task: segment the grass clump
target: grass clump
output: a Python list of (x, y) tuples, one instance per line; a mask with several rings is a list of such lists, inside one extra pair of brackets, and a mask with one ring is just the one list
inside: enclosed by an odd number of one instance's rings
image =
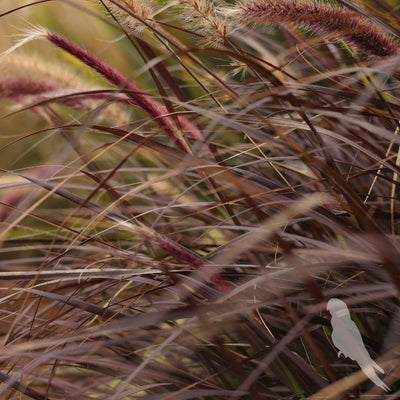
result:
[[(3, 134), (1, 139), (0, 212), (0, 281), (2, 351), (0, 358), (0, 399), (71, 399), (261, 399), (394, 397), (399, 389), (399, 304), (400, 274), (399, 217), (400, 113), (398, 8), (386, 0), (364, 0), (358, 3), (296, 0), (95, 1), (82, 3), (74, 0), (63, 2), (4, 3), (3, 26), (14, 26), (12, 18), (23, 12), (31, 24), (14, 44), (4, 43), (0, 60)], [(379, 375), (392, 393), (381, 394), (351, 358), (339, 359), (331, 338), (332, 329), (326, 305), (330, 298), (345, 300), (370, 355), (386, 373)]]

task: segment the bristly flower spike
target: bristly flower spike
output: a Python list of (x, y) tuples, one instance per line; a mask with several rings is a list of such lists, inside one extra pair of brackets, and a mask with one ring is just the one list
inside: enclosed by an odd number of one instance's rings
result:
[[(119, 0), (120, 5), (129, 10), (135, 15), (136, 15), (141, 19), (153, 25), (155, 21), (154, 22), (154, 17), (156, 13), (156, 10), (151, 0)], [(145, 26), (141, 23), (139, 19), (135, 19), (131, 14), (129, 14), (116, 4), (113, 2), (108, 0), (98, 1), (98, 3), (103, 3), (112, 12), (122, 25), (130, 31), (139, 33), (143, 30)]]
[(178, 17), (183, 19), (186, 24), (192, 27), (195, 31), (204, 36), (204, 39), (211, 45), (217, 45), (223, 43), (228, 35), (231, 29), (227, 19), (225, 18), (224, 14), (219, 12), (219, 8), (214, 5), (214, 3), (208, 0), (176, 0), (172, 3), (179, 6), (179, 13)]
[(341, 37), (369, 55), (376, 57), (392, 56), (399, 53), (399, 44), (387, 34), (377, 25), (355, 12), (344, 8), (314, 1), (295, 0), (241, 0), (232, 8), (226, 10), (226, 14), (231, 18), (233, 22), (239, 25), (251, 23), (291, 23), (302, 26), (315, 33), (322, 33), (330, 37)]
[[(8, 54), (29, 41), (40, 38), (44, 38), (76, 58), (94, 70), (101, 76), (109, 82), (124, 91), (131, 104), (139, 108), (149, 115), (165, 134), (173, 140), (179, 149), (185, 152), (188, 152), (188, 145), (185, 139), (181, 137), (175, 124), (166, 107), (155, 101), (127, 78), (112, 67), (99, 59), (87, 51), (58, 34), (47, 30), (42, 27), (36, 27), (25, 32), (22, 40), (8, 50), (3, 54)], [(188, 121), (181, 117), (177, 117), (181, 125), (190, 136), (198, 139), (202, 138), (201, 134), (197, 128)]]

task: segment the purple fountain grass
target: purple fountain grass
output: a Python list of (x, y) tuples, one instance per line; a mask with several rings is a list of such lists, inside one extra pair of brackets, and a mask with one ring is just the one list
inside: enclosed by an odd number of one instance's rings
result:
[[(157, 232), (153, 229), (141, 224), (136, 224), (126, 221), (125, 217), (113, 211), (109, 211), (105, 213), (110, 220), (116, 223), (121, 227), (124, 227), (127, 231), (137, 233), (149, 242), (157, 245), (178, 261), (188, 265), (192, 268), (205, 274), (205, 280), (209, 280), (217, 289), (223, 293), (227, 292), (233, 288), (231, 284), (222, 278), (220, 274), (212, 271), (211, 272), (209, 267), (205, 268), (205, 264), (203, 260), (200, 256), (181, 245)], [(85, 201), (78, 196), (61, 189), (56, 189), (50, 184), (42, 180), (37, 179), (34, 177), (23, 176), (26, 180), (36, 184), (46, 190), (53, 191), (62, 197), (80, 205), (84, 204), (86, 208), (103, 212), (102, 207), (90, 201)], [(5, 207), (9, 203), (15, 204), (19, 198), (13, 198), (4, 202)], [(41, 172), (39, 168), (37, 174)]]
[[(17, 104), (2, 119), (0, 186), (0, 270), (2, 357), (0, 399), (34, 398), (52, 400), (102, 398), (117, 400), (140, 396), (142, 400), (224, 398), (272, 399), (362, 396), (370, 394), (370, 383), (350, 358), (340, 360), (328, 334), (332, 324), (326, 305), (331, 297), (343, 299), (351, 311), (372, 357), (387, 373), (382, 381), (395, 393), (400, 388), (393, 351), (397, 345), (400, 277), (399, 236), (400, 117), (398, 69), (400, 29), (393, 0), (376, 0), (366, 13), (340, 7), (341, 0), (103, 0), (88, 2), (60, 2), (57, 11), (44, 1), (39, 7), (54, 27), (63, 26), (64, 36), (33, 26), (0, 60), (0, 100)], [(107, 65), (102, 55), (93, 55), (67, 40), (71, 36), (104, 44), (123, 61), (132, 51), (144, 61), (155, 85), (143, 86), (131, 65), (125, 74), (115, 58)], [(46, 40), (42, 47), (9, 55), (14, 49), (37, 38)], [(265, 26), (275, 23), (288, 29), (265, 32)], [(84, 71), (65, 62), (64, 55), (84, 67)], [(243, 74), (231, 75), (232, 66), (243, 66)], [(355, 56), (334, 46), (353, 47)], [(189, 120), (197, 122), (206, 140)], [(124, 36), (124, 46), (113, 45)], [(140, 118), (130, 117), (133, 110)]]
[(399, 44), (390, 37), (379, 27), (364, 17), (353, 11), (341, 7), (337, 7), (326, 4), (322, 4), (315, 1), (311, 2), (291, 0), (243, 0), (229, 13), (237, 23), (242, 24), (244, 20), (247, 23), (293, 23), (303, 26), (316, 33), (322, 33), (328, 36), (333, 37), (339, 36), (348, 41), (358, 48), (371, 56), (380, 57), (391, 56), (397, 54), (399, 50)]
[[(120, 88), (126, 90), (126, 95), (130, 98), (130, 103), (138, 107), (148, 114), (158, 125), (166, 135), (170, 137), (181, 150), (187, 151), (187, 143), (178, 136), (177, 129), (174, 125), (172, 118), (167, 117), (168, 113), (167, 108), (153, 100), (138, 87), (109, 65), (60, 35), (53, 32), (48, 31), (46, 37), (51, 42), (61, 49), (67, 52), (81, 61), (96, 71), (101, 76), (111, 83)], [(196, 131), (195, 127), (188, 122), (184, 122), (184, 126), (190, 126), (190, 132), (193, 137)]]
[(26, 78), (9, 78), (7, 79), (0, 80), (0, 94), (2, 97), (17, 98), (20, 96), (41, 94), (42, 93), (55, 90), (54, 86), (46, 82), (33, 80)]
[[(151, 0), (120, 0), (120, 4), (116, 4), (111, 1), (106, 0), (103, 2), (98, 0), (98, 3), (102, 4), (107, 7), (120, 22), (124, 27), (133, 32), (140, 32), (146, 27), (140, 20), (146, 21), (146, 23), (154, 25), (155, 23), (154, 19), (154, 15), (156, 12), (155, 6)], [(123, 10), (124, 8), (128, 9), (131, 12), (129, 13)], [(132, 13), (133, 14), (139, 17), (139, 18), (132, 17)], [(120, 5), (124, 7), (120, 7)]]
[[(4, 183), (2, 189), (6, 189), (8, 184), (10, 191), (5, 190), (4, 194), (0, 191), (0, 222), (5, 221), (8, 216), (17, 205), (22, 200), (30, 193), (32, 192), (32, 188), (28, 185), (26, 186), (19, 181), (15, 182), (11, 178), (9, 183)], [(30, 176), (39, 179), (47, 179), (57, 174), (57, 169), (52, 167), (44, 167), (40, 166), (33, 168), (30, 172)], [(0, 82), (0, 90), (2, 90), (2, 86)]]
[(111, 96), (113, 101), (120, 102), (126, 102), (126, 98), (122, 97), (119, 93), (115, 94), (98, 92), (99, 88), (94, 88), (92, 94), (91, 91), (83, 92), (79, 90), (68, 88), (58, 88), (54, 85), (43, 81), (20, 77), (18, 78), (7, 78), (0, 81), (0, 97), (7, 98), (26, 104), (34, 106), (48, 101), (63, 104), (78, 109), (87, 109), (87, 105), (84, 104), (85, 100), (94, 100), (109, 99)]
[(214, 46), (224, 43), (227, 36), (231, 30), (227, 19), (222, 15), (217, 12), (218, 8), (211, 2), (207, 0), (180, 0), (176, 3), (179, 7), (177, 17), (182, 19), (187, 26), (191, 27), (205, 39), (209, 45)]
[[(107, 100), (116, 103), (132, 104), (130, 96), (125, 93), (115, 93), (107, 87), (88, 87), (86, 90), (61, 87), (40, 80), (18, 77), (20, 78), (9, 78), (0, 80), (0, 97), (9, 98), (18, 101), (23, 101), (27, 99), (37, 103), (46, 101), (64, 104), (73, 108), (83, 108), (85, 100)], [(185, 118), (179, 115), (177, 117), (180, 125), (187, 136), (193, 139), (200, 140), (202, 137), (200, 130), (193, 124)], [(164, 107), (157, 103), (160, 108)], [(164, 109), (165, 113), (166, 114), (168, 110)]]
[(187, 249), (155, 232), (150, 230), (141, 228), (142, 235), (158, 245), (177, 260), (186, 264), (187, 264), (204, 275), (205, 279), (210, 281), (221, 293), (226, 293), (233, 289), (233, 286), (218, 273), (211, 271), (209, 266), (206, 266), (201, 258), (197, 254), (193, 253)]
[[(86, 88), (85, 90), (72, 88), (60, 87), (41, 80), (20, 77), (16, 78), (8, 78), (0, 80), (0, 97), (8, 98), (22, 102), (27, 99), (38, 103), (47, 101), (60, 103), (75, 108), (81, 109), (85, 100), (106, 100), (115, 103), (119, 103), (132, 104), (131, 96), (127, 93), (116, 93), (106, 87), (101, 87), (95, 86)], [(202, 135), (197, 127), (185, 118), (178, 115), (177, 118), (183, 130), (189, 137), (197, 140), (202, 139)], [(163, 112), (163, 115), (167, 114), (166, 108), (154, 101)]]
[[(8, 54), (25, 43), (37, 38), (45, 38), (58, 47), (76, 58), (94, 70), (103, 78), (123, 91), (129, 100), (129, 103), (143, 110), (159, 127), (165, 134), (173, 140), (176, 146), (187, 153), (189, 147), (186, 139), (179, 134), (179, 130), (175, 123), (174, 119), (169, 113), (166, 107), (154, 100), (133, 83), (126, 77), (107, 64), (79, 46), (58, 34), (36, 26), (34, 29), (27, 31), (22, 40), (3, 54)], [(183, 130), (192, 138), (201, 139), (202, 135), (198, 128), (180, 115), (177, 119)]]

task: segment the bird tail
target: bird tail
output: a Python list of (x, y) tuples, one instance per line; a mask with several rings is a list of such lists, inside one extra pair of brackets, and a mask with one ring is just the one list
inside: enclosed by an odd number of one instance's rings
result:
[(371, 360), (372, 362), (371, 361), (371, 366), (383, 374), (384, 372), (384, 371), (375, 361)]
[(378, 366), (375, 362), (371, 360), (372, 362), (369, 363), (364, 365), (360, 365), (360, 366), (363, 371), (373, 383), (384, 390), (384, 391), (389, 392), (390, 388), (378, 377), (374, 369), (375, 368), (382, 372), (384, 372), (382, 368)]

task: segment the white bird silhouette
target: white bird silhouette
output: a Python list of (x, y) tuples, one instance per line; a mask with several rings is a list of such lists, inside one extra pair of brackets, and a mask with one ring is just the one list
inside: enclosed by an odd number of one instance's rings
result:
[(351, 319), (349, 311), (346, 304), (343, 301), (336, 298), (329, 299), (327, 306), (327, 310), (331, 313), (332, 317), (331, 321), (332, 327), (332, 340), (335, 346), (339, 349), (338, 355), (339, 359), (343, 353), (344, 357), (348, 357), (357, 362), (360, 367), (372, 382), (386, 391), (390, 391), (390, 389), (376, 374), (375, 369), (384, 374), (384, 370), (376, 363), (372, 360), (364, 344), (360, 333), (356, 325)]

